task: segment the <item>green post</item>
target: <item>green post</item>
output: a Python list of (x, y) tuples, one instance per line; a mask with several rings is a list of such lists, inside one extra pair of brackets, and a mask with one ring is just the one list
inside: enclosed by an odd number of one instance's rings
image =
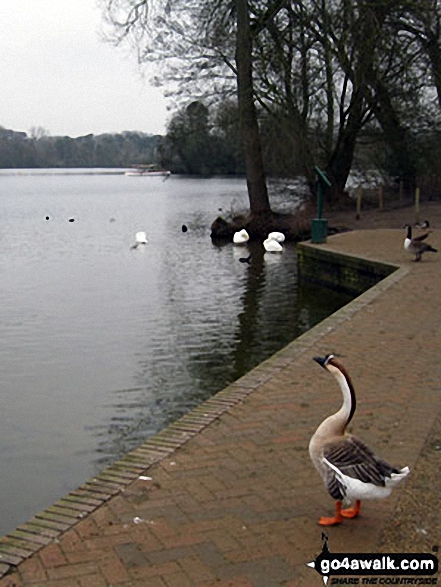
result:
[(330, 187), (331, 183), (323, 171), (316, 166), (314, 167), (318, 180), (318, 191), (317, 214), (317, 218), (313, 219), (311, 225), (311, 242), (315, 244), (320, 244), (326, 242), (327, 234), (327, 219), (322, 218), (323, 212), (323, 206), (324, 200), (323, 187), (326, 186)]

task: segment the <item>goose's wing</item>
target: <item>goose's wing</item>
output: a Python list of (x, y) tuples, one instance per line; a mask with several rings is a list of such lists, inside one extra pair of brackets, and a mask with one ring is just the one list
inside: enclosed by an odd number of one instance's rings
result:
[(412, 238), (412, 241), (416, 242), (420, 242), (424, 240), (428, 237), (429, 233), (424, 233), (426, 234), (419, 235), (415, 237)]
[(324, 447), (323, 455), (326, 460), (344, 475), (361, 481), (365, 483), (370, 483), (377, 486), (384, 486), (386, 478), (390, 477), (392, 472), (393, 474), (399, 471), (393, 468), (389, 464), (375, 456), (373, 452), (362, 441), (355, 437), (348, 435), (340, 441), (329, 443)]

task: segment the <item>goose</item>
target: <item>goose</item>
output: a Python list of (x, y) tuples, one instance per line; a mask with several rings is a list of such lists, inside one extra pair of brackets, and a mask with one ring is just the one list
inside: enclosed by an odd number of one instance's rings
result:
[[(391, 492), (392, 488), (411, 472), (407, 466), (399, 470), (376, 456), (361, 440), (345, 431), (354, 414), (356, 407), (356, 400), (353, 384), (345, 368), (331, 353), (324, 357), (314, 357), (315, 361), (334, 376), (339, 383), (343, 396), (343, 404), (339, 411), (325, 419), (320, 425), (312, 437), (309, 446), (310, 457), (331, 496), (336, 500), (334, 517), (320, 517), (319, 525), (329, 526), (341, 523), (343, 517), (354, 518), (360, 513), (362, 499), (386, 498)], [(347, 509), (342, 509), (342, 502), (346, 505), (355, 504)]]
[(236, 244), (244, 244), (249, 241), (249, 236), (248, 232), (244, 229), (234, 233), (233, 238), (233, 243)]
[(423, 242), (427, 237), (429, 233), (426, 233), (412, 238), (412, 227), (408, 224), (404, 226), (407, 230), (406, 237), (404, 241), (404, 249), (408, 252), (415, 255), (415, 260), (416, 262), (420, 261), (423, 253), (427, 251), (432, 252), (437, 252), (437, 250), (427, 243)]
[(415, 228), (424, 229), (428, 229), (430, 226), (430, 222), (427, 220), (425, 220), (425, 221), (413, 224)]
[(280, 243), (281, 243), (285, 241), (285, 235), (281, 232), (270, 232), (267, 238), (271, 240), (274, 240)]
[(266, 251), (271, 253), (282, 252), (283, 248), (281, 244), (278, 241), (268, 238), (264, 240), (263, 245)]

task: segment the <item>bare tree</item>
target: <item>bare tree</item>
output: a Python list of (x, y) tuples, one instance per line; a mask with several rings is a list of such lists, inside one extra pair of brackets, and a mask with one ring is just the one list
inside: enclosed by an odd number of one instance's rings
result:
[[(114, 41), (119, 43), (126, 38), (135, 44), (140, 62), (152, 60), (167, 65), (163, 78), (172, 85), (175, 96), (181, 94), (191, 86), (191, 91), (202, 91), (206, 98), (209, 93), (219, 95), (219, 82), (231, 83), (231, 72), (237, 81), (237, 92), (241, 133), (243, 137), (251, 218), (260, 217), (271, 212), (265, 178), (257, 117), (254, 101), (252, 41), (248, 0), (218, 1), (212, 3), (202, 3), (197, 1), (161, 0), (154, 2), (130, 0), (107, 0), (106, 7), (107, 20), (112, 28)], [(232, 24), (232, 16), (236, 17), (235, 32)], [(230, 41), (232, 32), (234, 32), (235, 44)]]
[(303, 172), (312, 185), (314, 165), (318, 164), (327, 170), (333, 185), (327, 197), (337, 201), (345, 187), (361, 132), (368, 123), (382, 131), (384, 139), (396, 162), (395, 169), (411, 186), (415, 172), (411, 130), (422, 112), (426, 110), (434, 95), (441, 106), (441, 10), (438, 0), (278, 0), (139, 0), (106, 0), (106, 11), (116, 43), (126, 39), (136, 46), (140, 62), (154, 62), (161, 69), (156, 81), (167, 85), (175, 100), (184, 97), (208, 100), (237, 92), (243, 137), (246, 147), (251, 212), (258, 215), (269, 211), (257, 123), (256, 106), (271, 116), (289, 148), (300, 159)]
[(271, 212), (270, 208), (264, 171), (262, 153), (254, 97), (252, 54), (252, 37), (251, 33), (249, 9), (247, 0), (235, 0), (235, 4), (237, 20), (236, 47), (237, 86), (240, 127), (244, 145), (247, 175), (247, 182), (251, 215), (256, 217)]

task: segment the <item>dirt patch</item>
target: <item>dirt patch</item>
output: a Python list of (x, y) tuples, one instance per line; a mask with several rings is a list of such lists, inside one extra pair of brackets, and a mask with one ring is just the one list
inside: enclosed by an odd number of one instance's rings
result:
[(393, 517), (384, 531), (381, 540), (381, 552), (410, 552), (433, 553), (439, 557), (441, 533), (441, 493), (435, 489), (439, 486), (439, 474), (441, 463), (441, 413), (438, 418), (421, 452), (418, 460), (402, 489)]
[[(361, 211), (360, 218), (356, 219), (355, 205), (354, 210), (334, 211), (327, 212), (324, 216), (328, 219), (329, 226), (334, 227), (344, 227), (348, 229), (397, 228), (402, 228), (404, 223), (415, 224), (416, 218), (414, 207), (410, 206), (381, 211), (373, 209)], [(420, 218), (420, 222), (428, 220), (431, 228), (441, 227), (441, 201), (430, 201), (421, 203)]]

